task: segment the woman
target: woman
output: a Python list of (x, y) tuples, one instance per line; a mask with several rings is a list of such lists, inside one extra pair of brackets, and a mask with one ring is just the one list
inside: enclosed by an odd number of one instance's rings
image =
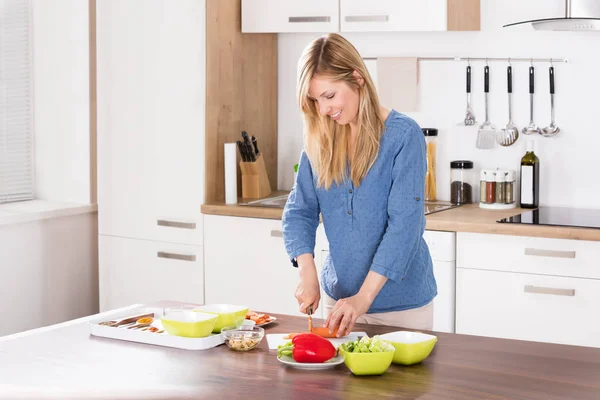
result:
[(373, 82), (358, 51), (339, 34), (329, 34), (313, 41), (305, 50), (299, 62), (298, 100), (304, 119), (305, 150), (301, 156), (295, 185), (291, 192), (283, 213), (283, 233), (286, 249), (294, 265), (299, 268), (300, 280), (295, 294), (301, 311), (317, 310), (320, 299), (320, 289), (314, 259), (315, 236), (321, 214), (330, 249), (321, 277), (327, 315), (324, 325), (339, 337), (351, 332), (355, 322), (380, 324), (430, 330), (433, 322), (433, 299), (437, 293), (430, 254), (423, 237), (425, 222), (423, 198), (426, 169), (425, 139), (420, 127), (410, 118), (380, 105)]

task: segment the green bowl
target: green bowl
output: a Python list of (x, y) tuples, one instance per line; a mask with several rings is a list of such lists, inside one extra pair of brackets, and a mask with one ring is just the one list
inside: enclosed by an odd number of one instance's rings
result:
[(437, 337), (433, 335), (418, 332), (402, 331), (398, 331), (381, 335), (381, 338), (390, 342), (394, 346), (396, 350), (392, 361), (397, 364), (407, 365), (411, 365), (422, 362), (424, 360), (429, 356), (437, 341)]
[(393, 357), (395, 353), (394, 351), (388, 351), (373, 353), (349, 353), (340, 348), (339, 351), (344, 360), (345, 365), (349, 368), (354, 375), (381, 375), (388, 369), (392, 362)]
[(169, 313), (161, 318), (161, 322), (165, 330), (171, 335), (192, 338), (201, 338), (209, 336), (213, 330), (218, 318), (216, 315), (207, 313), (188, 311), (175, 311), (177, 312)]
[(221, 304), (214, 304), (210, 305), (206, 305), (194, 308), (194, 311), (199, 311), (205, 313), (216, 314), (218, 317), (217, 321), (213, 329), (213, 333), (220, 333), (223, 327), (234, 327), (239, 328), (242, 324), (249, 309), (248, 307), (235, 305)]

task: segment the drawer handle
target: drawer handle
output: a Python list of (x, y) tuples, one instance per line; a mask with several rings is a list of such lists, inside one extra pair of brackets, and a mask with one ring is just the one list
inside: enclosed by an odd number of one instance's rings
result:
[(525, 248), (525, 255), (534, 256), (550, 257), (559, 258), (569, 258), (573, 259), (576, 258), (576, 251), (567, 251), (549, 250), (530, 248)]
[(161, 220), (157, 220), (157, 225), (159, 226), (170, 227), (186, 229), (196, 229), (196, 223), (194, 222), (183, 222), (179, 221)]
[(282, 231), (280, 230), (271, 230), (271, 236), (274, 237), (283, 237)]
[(553, 288), (541, 287), (530, 285), (526, 285), (523, 290), (527, 293), (544, 294), (554, 295), (567, 296), (571, 296), (569, 297), (575, 296), (575, 289), (561, 289)]
[(354, 16), (345, 16), (345, 21), (348, 22), (389, 22), (389, 15), (358, 15)]
[(331, 17), (329, 16), (315, 16), (313, 17), (289, 17), (288, 20), (291, 23), (302, 23), (321, 22), (331, 22)]
[(166, 252), (160, 251), (156, 253), (158, 258), (172, 259), (195, 262), (196, 260), (196, 255), (189, 255)]

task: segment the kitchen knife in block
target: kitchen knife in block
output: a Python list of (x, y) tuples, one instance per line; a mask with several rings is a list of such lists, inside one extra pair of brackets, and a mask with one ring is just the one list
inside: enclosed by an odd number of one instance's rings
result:
[(262, 154), (256, 155), (256, 161), (252, 162), (240, 162), (242, 185), (242, 197), (251, 199), (262, 198), (271, 194), (271, 189), (266, 168)]

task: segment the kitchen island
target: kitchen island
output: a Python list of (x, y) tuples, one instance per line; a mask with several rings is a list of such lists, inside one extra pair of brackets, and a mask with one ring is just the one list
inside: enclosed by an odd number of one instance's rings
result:
[[(189, 351), (89, 336), (88, 321), (96, 315), (61, 324), (0, 338), (0, 399), (43, 398), (62, 399), (139, 398), (198, 399), (202, 398), (317, 399), (370, 399), (377, 398), (418, 399), (600, 399), (600, 349), (451, 334), (435, 333), (439, 340), (429, 358), (420, 364), (408, 367), (393, 365), (382, 376), (354, 377), (344, 364), (322, 371), (305, 371), (286, 367), (277, 360), (275, 350), (268, 350), (266, 336), (256, 349), (246, 353), (233, 351), (224, 345), (206, 351)], [(266, 333), (285, 333), (306, 330), (306, 318), (281, 315), (274, 315), (279, 319), (265, 328)], [(399, 330), (397, 328), (359, 324), (355, 329), (373, 335)]]

